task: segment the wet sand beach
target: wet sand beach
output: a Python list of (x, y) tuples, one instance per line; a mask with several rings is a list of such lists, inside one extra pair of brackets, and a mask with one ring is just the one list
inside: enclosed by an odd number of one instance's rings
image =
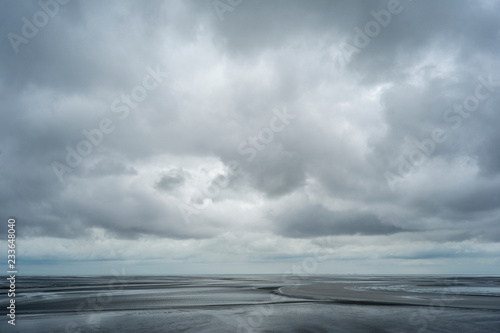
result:
[(323, 283), (319, 284), (301, 285), (286, 286), (279, 289), (279, 293), (290, 297), (319, 300), (350, 304), (383, 305), (434, 306), (464, 308), (479, 309), (487, 309), (500, 310), (500, 304), (499, 297), (488, 295), (471, 295), (457, 294), (453, 289), (444, 287), (442, 291), (438, 293), (422, 293), (380, 290), (370, 290), (366, 284), (338, 283)]
[[(0, 332), (46, 333), (135, 332), (231, 332), (243, 333), (264, 332), (325, 332), (348, 333), (376, 332), (405, 333), (416, 332), (483, 333), (500, 332), (500, 277), (388, 276), (296, 276), (292, 285), (285, 275), (230, 275), (224, 276), (141, 276), (33, 277), (19, 276), (16, 298), (16, 327), (9, 326), (5, 317), (0, 323)], [(0, 305), (5, 308), (7, 298), (1, 298)], [(6, 283), (0, 285), (5, 294)]]

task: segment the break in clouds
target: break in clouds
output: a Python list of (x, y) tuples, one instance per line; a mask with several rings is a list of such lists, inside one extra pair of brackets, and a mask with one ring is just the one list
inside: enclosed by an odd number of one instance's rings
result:
[[(500, 132), (500, 2), (491, 0), (471, 1), (249, 1), (69, 1), (43, 0), (1, 3), (0, 89), (3, 119), (0, 134), (0, 208), (5, 222), (9, 216), (17, 217), (21, 254), (28, 266), (46, 260), (58, 262), (127, 261), (140, 259), (154, 273), (146, 263), (161, 260), (166, 274), (171, 263), (194, 265), (210, 262), (223, 268), (229, 262), (250, 263), (265, 273), (276, 263), (306, 256), (327, 238), (334, 264), (320, 269), (330, 273), (363, 272), (364, 262), (371, 259), (381, 272), (489, 272), (500, 263)], [(401, 259), (410, 259), (401, 270), (395, 268)]]

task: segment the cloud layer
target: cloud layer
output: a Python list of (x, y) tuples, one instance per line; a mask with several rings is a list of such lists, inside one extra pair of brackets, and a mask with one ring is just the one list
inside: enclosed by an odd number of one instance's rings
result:
[[(238, 272), (238, 268), (224, 268), (224, 261), (274, 263), (283, 258), (300, 258), (313, 252), (320, 238), (329, 236), (335, 251), (331, 259), (345, 262), (335, 272), (357, 272), (367, 261), (407, 259), (422, 266), (422, 272), (441, 272), (438, 258), (474, 258), (478, 272), (499, 266), (500, 216), (500, 112), (500, 2), (491, 0), (471, 1), (315, 1), (220, 1), (115, 1), (97, 2), (41, 0), (21, 3), (6, 1), (1, 6), (0, 90), (3, 120), (0, 124), (0, 209), (4, 219), (15, 215), (28, 259), (129, 260), (135, 257), (122, 248), (149, 239), (156, 246), (146, 251), (144, 259), (190, 264), (212, 260), (224, 270)], [(73, 251), (33, 250), (45, 238), (62, 248), (73, 243)], [(88, 245), (101, 241), (110, 243), (102, 253), (94, 253)], [(469, 272), (462, 267), (449, 265), (447, 271)], [(175, 255), (167, 252), (176, 243)]]

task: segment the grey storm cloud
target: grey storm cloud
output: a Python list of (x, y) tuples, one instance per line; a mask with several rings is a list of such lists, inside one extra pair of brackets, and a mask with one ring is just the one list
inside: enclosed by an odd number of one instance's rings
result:
[(317, 205), (293, 209), (284, 213), (279, 216), (276, 232), (284, 236), (291, 237), (314, 237), (338, 235), (352, 235), (356, 234), (363, 235), (379, 235), (392, 234), (404, 231), (403, 229), (392, 225), (383, 223), (377, 216), (371, 213), (351, 211), (341, 211), (337, 212), (329, 210), (322, 206)]
[(159, 189), (164, 190), (171, 190), (182, 185), (185, 181), (185, 177), (189, 176), (186, 172), (181, 169), (172, 169), (162, 176), (160, 180), (156, 183), (156, 187)]
[(97, 163), (93, 168), (88, 171), (90, 175), (100, 176), (119, 175), (133, 175), (137, 174), (137, 170), (132, 167), (128, 167), (123, 163), (118, 162), (116, 159), (100, 159)]
[[(447, 241), (499, 242), (500, 207), (500, 160), (498, 127), (500, 123), (500, 1), (349, 1), (345, 0), (245, 1), (220, 16), (211, 1), (40, 1), (58, 12), (50, 14), (38, 1), (5, 1), (0, 4), (0, 92), (3, 120), (0, 124), (0, 212), (24, 221), (18, 229), (25, 234), (71, 238), (84, 237), (94, 229), (104, 229), (109, 238), (133, 239), (143, 235), (176, 239), (213, 239), (228, 231), (259, 232), (293, 238), (312, 238), (326, 235), (420, 237), (436, 243)], [(80, 155), (82, 163), (66, 168), (61, 182), (54, 170), (53, 163), (67, 164), (68, 147)], [(111, 121), (114, 129), (95, 144), (84, 133), (98, 129), (103, 118)], [(151, 68), (164, 73), (156, 88), (139, 93)], [(295, 116), (279, 130), (273, 129), (275, 110), (285, 108)], [(125, 118), (113, 110), (116, 99), (128, 110)], [(447, 136), (441, 142), (431, 141), (436, 128)], [(266, 215), (264, 207), (280, 206), (278, 215)], [(12, 33), (25, 39), (20, 43), (12, 40)], [(231, 180), (221, 185), (221, 175)], [(234, 162), (239, 168), (228, 171)]]

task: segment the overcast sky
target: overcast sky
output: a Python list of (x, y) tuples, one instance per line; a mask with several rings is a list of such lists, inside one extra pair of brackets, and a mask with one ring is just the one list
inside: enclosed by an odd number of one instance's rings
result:
[[(343, 0), (263, 1), (238, 0), (202, 1), (8, 1), (0, 3), (0, 88), (2, 120), (0, 124), (0, 211), (5, 224), (10, 215), (17, 218), (18, 272), (28, 274), (107, 274), (123, 270), (128, 274), (281, 273), (308, 262), (309, 273), (432, 273), (499, 274), (500, 267), (500, 0), (454, 1), (353, 1)], [(6, 249), (6, 236), (0, 241)]]

